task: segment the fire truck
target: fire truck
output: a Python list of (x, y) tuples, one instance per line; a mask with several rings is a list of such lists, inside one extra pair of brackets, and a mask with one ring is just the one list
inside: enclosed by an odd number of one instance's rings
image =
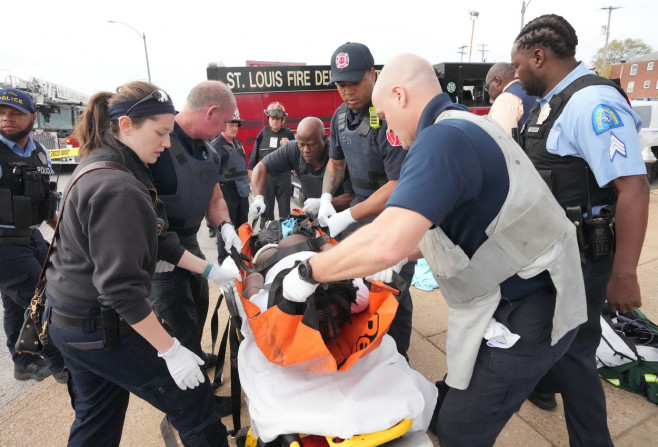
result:
[(57, 84), (34, 77), (27, 80), (12, 76), (7, 76), (2, 87), (8, 87), (23, 90), (31, 96), (34, 102), (37, 116), (32, 133), (34, 140), (39, 142), (47, 149), (54, 164), (78, 164), (78, 141), (71, 135), (77, 119), (88, 101), (88, 96)]
[[(264, 110), (270, 102), (279, 101), (284, 105), (288, 114), (285, 124), (294, 131), (301, 120), (309, 115), (320, 118), (328, 130), (333, 113), (343, 102), (334, 85), (329, 85), (331, 70), (329, 65), (304, 65), (297, 63), (258, 62), (248, 61), (246, 67), (226, 67), (210, 64), (207, 69), (207, 79), (212, 80), (219, 80), (227, 84), (235, 94), (243, 123), (238, 134), (248, 152), (252, 151), (258, 132), (268, 124)], [(490, 108), (488, 93), (485, 89), (485, 77), (492, 63), (468, 63), (456, 62), (435, 64), (434, 67), (444, 92), (448, 93), (453, 101), (467, 106), (471, 112), (482, 115), (487, 114)], [(376, 65), (375, 68), (378, 74), (382, 65)]]

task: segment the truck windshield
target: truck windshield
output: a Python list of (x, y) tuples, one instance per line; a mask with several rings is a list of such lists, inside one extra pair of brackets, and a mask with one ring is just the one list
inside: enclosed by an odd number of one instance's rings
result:
[(74, 126), (73, 113), (72, 108), (61, 106), (37, 107), (37, 121), (35, 127), (36, 129), (49, 130), (72, 130)]

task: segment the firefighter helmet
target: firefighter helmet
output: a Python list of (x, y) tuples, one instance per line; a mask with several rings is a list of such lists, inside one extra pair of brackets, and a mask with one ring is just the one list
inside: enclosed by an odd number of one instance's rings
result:
[(243, 120), (241, 119), (239, 111), (237, 107), (236, 107), (233, 115), (233, 119), (230, 121), (228, 122), (233, 123), (237, 123), (240, 127)]
[(285, 108), (280, 102), (276, 101), (269, 104), (264, 111), (265, 115), (269, 117), (280, 119), (284, 119), (287, 115)]

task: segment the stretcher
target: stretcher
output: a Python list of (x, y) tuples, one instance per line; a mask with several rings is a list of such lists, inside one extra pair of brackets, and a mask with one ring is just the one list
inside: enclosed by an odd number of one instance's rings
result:
[[(345, 346), (332, 349), (327, 348), (319, 337), (319, 332), (301, 323), (303, 315), (287, 315), (278, 309), (270, 308), (263, 312), (244, 296), (247, 277), (257, 270), (252, 263), (252, 248), (250, 242), (252, 235), (252, 226), (248, 222), (239, 228), (238, 233), (243, 243), (242, 253), (233, 252), (232, 256), (240, 268), (241, 279), (235, 283), (235, 287), (223, 286), (222, 290), (232, 319), (237, 315), (248, 320), (250, 329), (256, 332), (270, 328), (272, 321), (279, 322), (288, 317), (291, 326), (298, 326), (288, 334), (282, 333), (274, 342), (271, 336), (255, 342), (270, 362), (286, 367), (300, 367), (312, 371), (308, 364), (321, 365), (321, 369), (327, 372), (346, 371), (362, 357), (378, 347), (394, 316), (397, 308), (396, 291), (381, 283), (372, 282), (369, 311), (352, 322), (353, 331), (341, 331), (341, 336), (352, 341), (345, 341)], [(234, 413), (234, 436), (238, 447), (329, 447), (333, 446), (348, 447), (370, 447), (386, 445), (392, 447), (431, 447), (432, 443), (424, 431), (416, 431), (405, 436), (412, 424), (411, 419), (403, 419), (388, 429), (354, 436), (348, 439), (341, 439), (334, 436), (322, 436), (306, 434), (283, 434), (273, 441), (266, 443), (258, 439), (258, 430), (252, 420), (251, 427), (240, 427)], [(381, 332), (377, 334), (368, 334), (367, 343), (358, 344), (359, 348), (354, 349), (355, 340), (373, 328), (373, 320), (377, 320), (378, 327)], [(335, 243), (318, 230), (317, 239), (325, 243)], [(235, 322), (232, 332), (240, 339), (239, 323)], [(309, 348), (309, 344), (322, 344), (321, 348)], [(344, 347), (353, 346), (347, 356)], [(272, 343), (281, 345), (272, 348)], [(300, 339), (306, 341), (299, 346)], [(281, 355), (282, 350), (286, 351), (286, 355)], [(318, 245), (317, 241), (308, 243)]]

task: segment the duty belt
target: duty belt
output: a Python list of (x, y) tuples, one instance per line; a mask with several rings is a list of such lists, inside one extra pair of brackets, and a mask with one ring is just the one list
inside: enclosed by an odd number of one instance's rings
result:
[(74, 316), (62, 313), (51, 307), (49, 321), (57, 325), (65, 328), (92, 331), (100, 329), (118, 329), (122, 335), (129, 331), (130, 327), (123, 319), (117, 319), (118, 323), (110, 325), (114, 327), (107, 327), (103, 323), (103, 317), (100, 315)]
[(8, 228), (0, 228), (0, 245), (10, 244), (23, 245), (27, 245), (30, 243), (30, 239), (36, 230), (31, 228), (22, 229)]

